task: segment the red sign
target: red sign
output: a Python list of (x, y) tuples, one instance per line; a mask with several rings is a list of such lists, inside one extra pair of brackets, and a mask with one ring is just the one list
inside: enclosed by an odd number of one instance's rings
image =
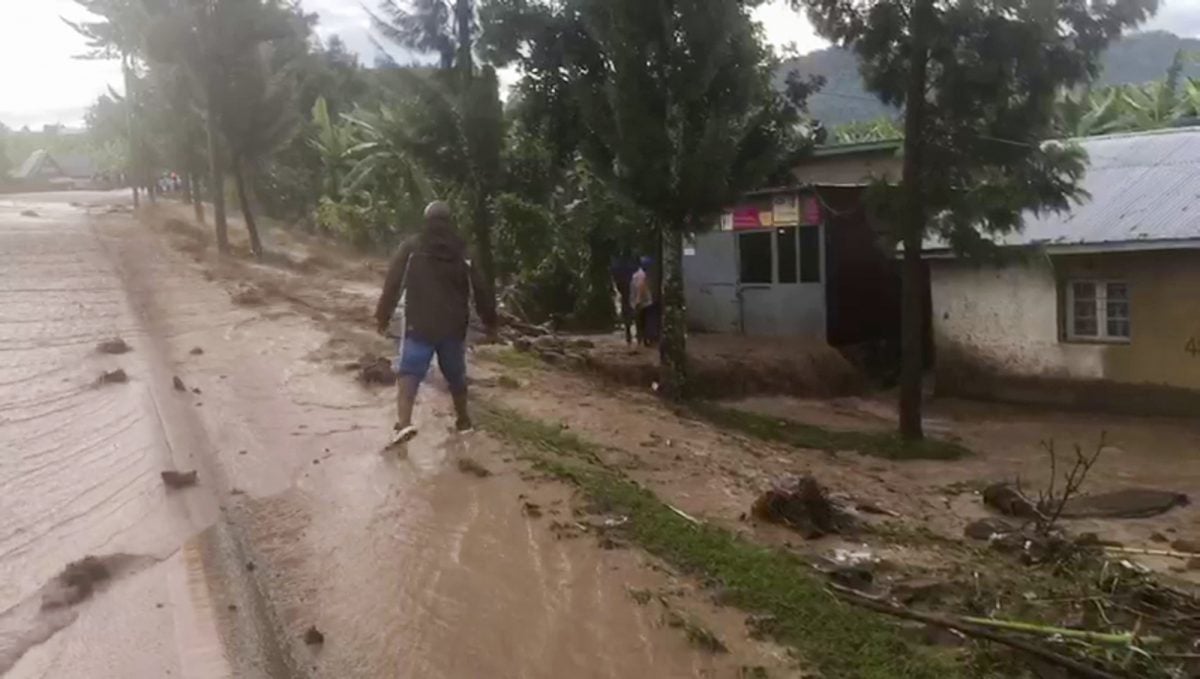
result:
[(758, 228), (762, 226), (760, 219), (760, 210), (756, 207), (739, 207), (734, 209), (733, 214), (733, 229), (743, 229)]
[(803, 200), (803, 223), (807, 225), (819, 225), (821, 222), (821, 211), (819, 201), (813, 196), (806, 196)]

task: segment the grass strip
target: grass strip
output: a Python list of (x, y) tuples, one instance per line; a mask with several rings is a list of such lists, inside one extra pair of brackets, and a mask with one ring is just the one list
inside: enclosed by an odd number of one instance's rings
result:
[(709, 422), (719, 427), (738, 431), (761, 440), (786, 444), (794, 447), (832, 452), (850, 450), (866, 455), (895, 460), (927, 459), (942, 460), (958, 459), (970, 454), (969, 450), (957, 443), (938, 439), (928, 438), (918, 441), (906, 441), (894, 432), (836, 431), (787, 419), (758, 414), (724, 406), (711, 402), (694, 402), (683, 412)]
[(600, 447), (560, 428), (533, 420), (491, 403), (479, 409), (479, 424), (515, 447), (542, 470), (575, 484), (584, 492), (597, 511), (627, 516), (630, 520), (621, 528), (626, 538), (678, 568), (720, 588), (723, 600), (759, 616), (756, 630), (796, 649), (807, 668), (828, 679), (951, 679), (964, 676), (963, 666), (951, 655), (907, 643), (896, 627), (876, 615), (868, 614), (835, 600), (825, 589), (823, 582), (803, 561), (780, 550), (757, 545), (717, 526), (690, 523), (649, 492), (614, 470), (598, 465)]

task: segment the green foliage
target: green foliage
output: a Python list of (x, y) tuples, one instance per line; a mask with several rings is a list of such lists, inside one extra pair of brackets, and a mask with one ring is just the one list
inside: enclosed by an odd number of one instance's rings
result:
[(882, 117), (873, 120), (845, 123), (834, 128), (832, 142), (842, 144), (894, 140), (902, 138), (903, 133), (892, 118)]

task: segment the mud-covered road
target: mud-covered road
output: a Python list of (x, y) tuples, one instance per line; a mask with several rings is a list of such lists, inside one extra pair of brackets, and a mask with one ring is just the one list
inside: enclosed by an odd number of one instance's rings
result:
[[(405, 458), (380, 454), (390, 423), (390, 393), (364, 389), (341, 368), (347, 353), (337, 315), (300, 312), (279, 301), (239, 305), (227, 271), (171, 246), (166, 237), (136, 220), (115, 193), (0, 197), (0, 537), (0, 675), (11, 677), (637, 677), (734, 676), (736, 662), (699, 651), (628, 596), (630, 588), (661, 585), (661, 577), (632, 550), (602, 551), (589, 541), (560, 539), (521, 510), (530, 482), (489, 440), (449, 435), (449, 404), (435, 390), (423, 395), (416, 417), (424, 432)], [(92, 589), (59, 578), (69, 563), (96, 556), (106, 571)], [(162, 470), (197, 471), (197, 486), (173, 490), (162, 485)], [(495, 475), (481, 480), (458, 472), (455, 461), (465, 456), (484, 461)], [(127, 354), (100, 353), (97, 344), (117, 336), (129, 343)], [(541, 488), (542, 506), (566, 505), (565, 489)], [(324, 644), (305, 643), (310, 626), (322, 631)], [(120, 369), (127, 381), (97, 381), (103, 373)], [(304, 275), (293, 272), (283, 285), (304, 286)]]

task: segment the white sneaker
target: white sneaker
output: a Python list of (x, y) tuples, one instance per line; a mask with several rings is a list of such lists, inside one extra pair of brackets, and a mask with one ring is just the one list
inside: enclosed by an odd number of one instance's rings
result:
[(416, 427), (412, 424), (403, 427), (397, 426), (394, 430), (390, 441), (387, 447), (390, 449), (407, 443), (417, 436), (418, 431)]

